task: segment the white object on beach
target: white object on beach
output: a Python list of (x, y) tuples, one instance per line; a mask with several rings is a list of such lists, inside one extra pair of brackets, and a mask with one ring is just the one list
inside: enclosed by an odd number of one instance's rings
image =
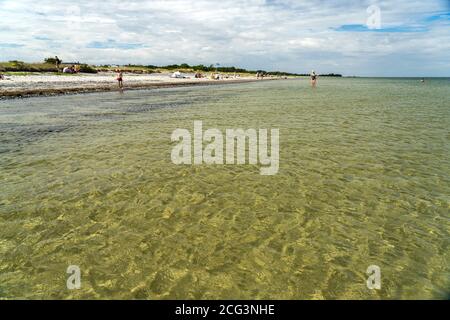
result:
[(173, 78), (186, 78), (180, 73), (182, 72), (177, 71), (175, 72), (170, 76)]

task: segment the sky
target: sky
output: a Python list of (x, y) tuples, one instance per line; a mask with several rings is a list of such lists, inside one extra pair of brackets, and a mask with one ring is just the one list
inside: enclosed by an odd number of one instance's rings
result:
[(36, 62), (57, 55), (65, 62), (77, 61), (93, 64), (128, 64), (161, 65), (187, 63), (191, 65), (199, 64), (243, 67), (249, 69), (276, 70), (308, 74), (313, 68), (318, 73), (338, 73), (350, 76), (450, 76), (450, 0), (352, 0), (308, 0), (120, 0), (99, 1), (95, 0), (0, 0), (0, 61), (18, 60)]

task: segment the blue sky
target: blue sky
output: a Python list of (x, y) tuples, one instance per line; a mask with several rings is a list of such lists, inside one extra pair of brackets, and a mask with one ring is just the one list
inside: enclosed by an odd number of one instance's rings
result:
[[(63, 0), (0, 0), (0, 60), (42, 61), (45, 57), (57, 55), (65, 61), (78, 61), (97, 64), (171, 64), (176, 63), (233, 65), (252, 69), (281, 70), (295, 72), (308, 72), (313, 69), (320, 73), (336, 72), (346, 75), (377, 76), (450, 76), (450, 0), (409, 1), (405, 0), (361, 1), (287, 0), (193, 0), (107, 1), (85, 0), (74, 1)], [(379, 23), (374, 25), (374, 8), (379, 8)]]

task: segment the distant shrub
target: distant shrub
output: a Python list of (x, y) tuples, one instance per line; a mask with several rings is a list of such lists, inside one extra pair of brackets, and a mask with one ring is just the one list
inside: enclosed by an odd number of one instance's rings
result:
[(19, 68), (23, 68), (25, 67), (25, 63), (21, 61), (16, 60), (13, 60), (9, 61), (9, 64), (13, 67)]
[(83, 73), (97, 73), (97, 70), (90, 66), (86, 64), (81, 64), (80, 67), (80, 72)]
[(208, 67), (204, 65), (197, 65), (192, 67), (195, 71), (202, 71), (206, 72), (214, 70), (213, 69), (213, 67)]
[(46, 63), (55, 65), (56, 63), (56, 58), (53, 58), (52, 57), (44, 59), (45, 64)]
[(162, 68), (170, 70), (179, 69), (180, 67), (179, 65), (175, 64), (174, 65), (170, 65), (164, 66)]

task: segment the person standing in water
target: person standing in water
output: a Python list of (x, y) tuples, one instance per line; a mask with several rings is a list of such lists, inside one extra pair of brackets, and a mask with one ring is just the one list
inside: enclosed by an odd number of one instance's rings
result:
[(123, 74), (121, 70), (120, 69), (116, 70), (117, 72), (117, 76), (116, 80), (118, 81), (119, 89), (122, 90), (123, 88)]
[(311, 81), (311, 85), (314, 89), (316, 87), (317, 83), (317, 75), (313, 69), (310, 75)]

